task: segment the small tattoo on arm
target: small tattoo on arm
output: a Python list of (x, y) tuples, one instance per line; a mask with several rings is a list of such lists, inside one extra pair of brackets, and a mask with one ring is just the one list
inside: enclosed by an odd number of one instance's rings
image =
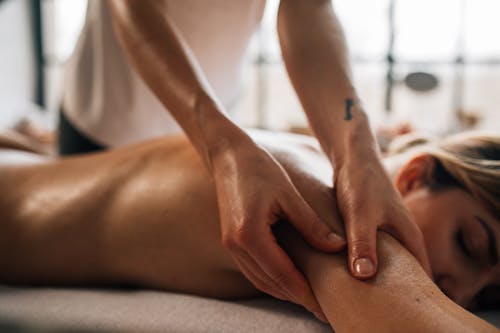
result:
[(351, 107), (354, 105), (354, 101), (351, 99), (346, 99), (345, 102), (345, 108), (346, 114), (344, 120), (346, 120), (348, 121), (352, 119)]

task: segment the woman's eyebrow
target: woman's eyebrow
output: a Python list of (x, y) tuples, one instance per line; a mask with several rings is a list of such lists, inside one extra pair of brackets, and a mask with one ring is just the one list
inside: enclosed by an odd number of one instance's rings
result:
[(481, 218), (480, 217), (475, 215), (476, 220), (480, 223), (485, 230), (487, 234), (488, 238), (488, 244), (489, 260), (491, 265), (495, 265), (499, 262), (498, 258), (499, 256), (497, 250), (497, 243), (493, 231), (489, 225)]

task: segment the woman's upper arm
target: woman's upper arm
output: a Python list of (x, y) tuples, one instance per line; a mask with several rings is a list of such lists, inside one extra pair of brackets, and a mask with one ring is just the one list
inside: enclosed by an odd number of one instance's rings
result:
[(423, 332), (427, 331), (452, 332), (497, 332), (495, 328), (449, 300), (430, 279), (418, 262), (400, 243), (391, 236), (383, 232), (378, 233), (378, 249), (380, 256), (380, 271), (372, 280), (360, 281), (352, 277), (347, 268), (346, 253), (328, 254), (318, 252), (308, 246), (301, 240), (300, 235), (284, 222), (275, 228), (278, 240), (307, 278), (323, 310), (336, 332)]

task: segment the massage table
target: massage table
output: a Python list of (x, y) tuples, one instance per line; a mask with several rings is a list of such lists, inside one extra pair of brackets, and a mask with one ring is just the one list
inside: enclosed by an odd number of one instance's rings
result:
[[(217, 333), (254, 332), (265, 333), (269, 332), (308, 333), (332, 332), (329, 326), (322, 323), (301, 307), (289, 303), (266, 297), (231, 302), (175, 293), (141, 290), (44, 288), (17, 288), (0, 286), (0, 332), (140, 332)], [(500, 311), (479, 313), (479, 315), (500, 328)]]

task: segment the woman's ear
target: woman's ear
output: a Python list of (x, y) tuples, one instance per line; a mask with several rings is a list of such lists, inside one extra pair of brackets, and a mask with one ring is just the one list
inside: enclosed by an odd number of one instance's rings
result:
[(413, 190), (420, 188), (425, 185), (430, 185), (435, 166), (435, 158), (428, 154), (423, 154), (412, 158), (402, 167), (396, 178), (396, 186), (401, 194), (404, 195)]

